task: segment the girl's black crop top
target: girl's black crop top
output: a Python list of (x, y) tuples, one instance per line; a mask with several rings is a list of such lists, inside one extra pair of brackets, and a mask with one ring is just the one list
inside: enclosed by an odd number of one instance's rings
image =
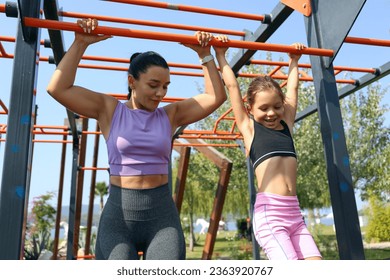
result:
[(287, 156), (296, 157), (295, 149), (292, 137), (288, 127), (286, 123), (282, 119), (281, 122), (283, 129), (281, 130), (276, 130), (265, 127), (258, 122), (254, 121), (254, 137), (253, 141), (251, 145), (249, 156), (252, 162), (254, 170), (262, 162), (269, 158), (276, 156)]

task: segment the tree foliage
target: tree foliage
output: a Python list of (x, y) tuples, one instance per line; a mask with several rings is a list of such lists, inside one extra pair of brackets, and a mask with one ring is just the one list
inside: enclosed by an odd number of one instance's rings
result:
[(351, 170), (354, 186), (359, 189), (363, 200), (368, 200), (370, 196), (374, 196), (384, 201), (390, 201), (390, 168), (388, 163), (390, 162), (390, 128), (384, 124), (385, 119), (384, 116), (388, 109), (387, 105), (382, 105), (381, 102), (386, 91), (381, 88), (380, 84), (377, 84), (368, 86), (366, 91), (360, 91), (348, 97), (348, 99), (342, 101), (343, 116), (347, 145), (350, 158)]
[[(324, 150), (321, 137), (320, 126), (318, 118), (318, 114), (312, 114), (295, 124), (293, 137), (295, 144), (298, 162), (297, 187), (297, 193), (300, 202), (300, 206), (305, 209), (311, 209), (327, 207), (330, 205), (330, 198), (326, 173), (326, 166), (324, 158)], [(315, 92), (313, 87), (301, 87), (299, 93), (299, 106), (298, 111), (312, 104), (315, 104)]]
[(43, 250), (52, 250), (53, 242), (51, 238), (51, 231), (53, 227), (55, 219), (56, 212), (55, 208), (50, 205), (49, 202), (54, 196), (54, 192), (49, 192), (45, 194), (33, 199), (33, 206), (31, 211), (31, 215), (28, 221), (26, 233), (26, 238), (24, 250), (24, 255), (25, 259), (38, 259)]
[(101, 210), (102, 212), (104, 205), (104, 198), (107, 194), (108, 196), (108, 189), (107, 185), (104, 181), (102, 182), (97, 182), (95, 188), (95, 196), (99, 196), (100, 211)]
[(374, 196), (369, 199), (370, 203), (370, 207), (366, 211), (369, 218), (369, 222), (367, 226), (366, 231), (365, 237), (369, 243), (370, 241), (379, 242), (390, 241), (390, 206)]
[(50, 205), (49, 202), (54, 196), (54, 192), (49, 192), (33, 199), (33, 206), (31, 212), (32, 212), (31, 223), (32, 224), (31, 229), (32, 232), (46, 231), (50, 231), (54, 224), (56, 212), (55, 208)]

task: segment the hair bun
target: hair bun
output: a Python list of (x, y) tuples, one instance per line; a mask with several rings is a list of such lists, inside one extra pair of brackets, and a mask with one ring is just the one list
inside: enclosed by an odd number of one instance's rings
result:
[(134, 60), (135, 58), (141, 54), (141, 52), (137, 52), (133, 54), (132, 54), (130, 58), (130, 62)]

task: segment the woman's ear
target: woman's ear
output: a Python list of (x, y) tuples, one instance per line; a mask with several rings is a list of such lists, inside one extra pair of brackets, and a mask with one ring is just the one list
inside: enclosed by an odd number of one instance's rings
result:
[(134, 84), (135, 80), (133, 76), (130, 74), (128, 76), (128, 83), (129, 87), (133, 90), (134, 88)]

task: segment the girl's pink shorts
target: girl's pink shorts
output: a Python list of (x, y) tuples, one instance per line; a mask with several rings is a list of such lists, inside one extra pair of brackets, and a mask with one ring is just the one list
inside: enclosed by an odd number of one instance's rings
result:
[(270, 260), (291, 260), (304, 259), (310, 257), (322, 257), (310, 233), (307, 228), (299, 206), (299, 202), (297, 196), (285, 196), (269, 193), (257, 193), (254, 209), (253, 222), (253, 228), (256, 239)]

